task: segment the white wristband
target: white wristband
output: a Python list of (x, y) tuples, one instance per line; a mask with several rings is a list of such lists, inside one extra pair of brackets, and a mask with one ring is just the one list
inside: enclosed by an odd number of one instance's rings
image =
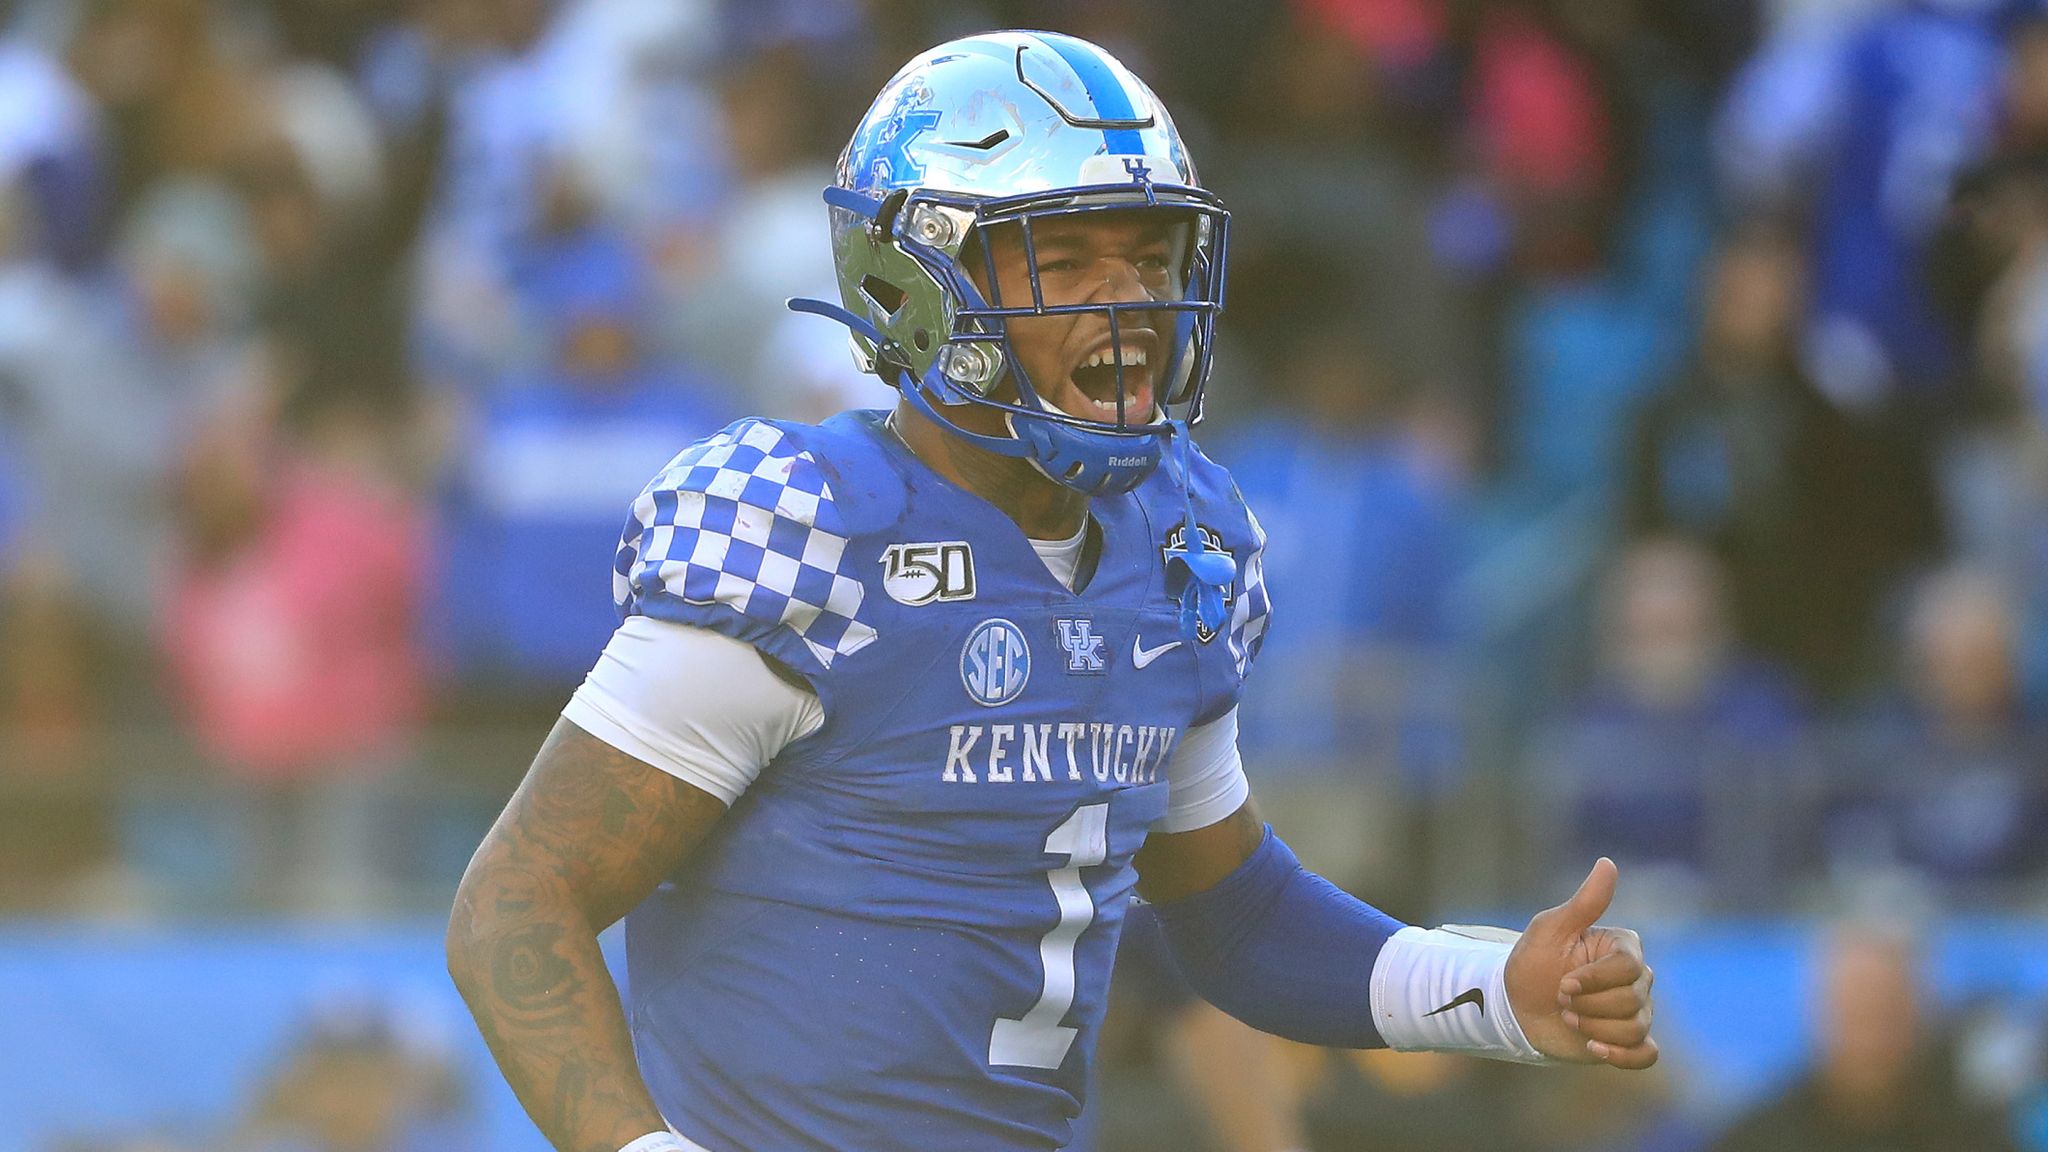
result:
[(1428, 1050), (1460, 1052), (1489, 1058), (1529, 1063), (1550, 1062), (1528, 1042), (1509, 1005), (1505, 984), (1505, 963), (1519, 933), (1497, 928), (1451, 925), (1436, 929), (1402, 928), (1382, 946), (1370, 978), (1370, 1000), (1378, 1030), (1391, 1048), (1403, 1051)]
[(619, 1150), (619, 1152), (707, 1152), (701, 1146), (686, 1140), (672, 1132), (666, 1131), (656, 1131), (638, 1138)]

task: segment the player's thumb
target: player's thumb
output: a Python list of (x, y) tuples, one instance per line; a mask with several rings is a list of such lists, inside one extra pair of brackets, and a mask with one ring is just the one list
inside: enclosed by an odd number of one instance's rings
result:
[(1532, 921), (1529, 931), (1559, 939), (1569, 939), (1592, 927), (1611, 905), (1618, 881), (1618, 868), (1610, 858), (1602, 856), (1594, 865), (1586, 878), (1572, 896), (1563, 903), (1538, 914)]

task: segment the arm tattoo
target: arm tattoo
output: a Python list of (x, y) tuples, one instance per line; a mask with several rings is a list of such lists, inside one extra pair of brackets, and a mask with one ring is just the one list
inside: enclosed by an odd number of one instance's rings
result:
[(561, 1152), (613, 1152), (636, 1137), (666, 1127), (638, 1072), (622, 1007), (596, 942), (596, 934), (625, 913), (686, 858), (726, 810), (719, 799), (620, 752), (562, 720), (550, 735), (525, 779), (475, 855), (458, 890), (448, 936), (449, 968), (503, 1072), (536, 1123)]

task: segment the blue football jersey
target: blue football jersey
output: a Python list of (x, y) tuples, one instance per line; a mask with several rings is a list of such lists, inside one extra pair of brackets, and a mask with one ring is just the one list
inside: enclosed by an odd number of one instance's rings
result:
[(1164, 468), (1130, 494), (1093, 501), (1100, 560), (1078, 594), (1057, 583), (1014, 521), (925, 466), (884, 425), (881, 412), (857, 412), (816, 427), (747, 419), (680, 454), (637, 501), (616, 564), (619, 610), (712, 629), (749, 643), (806, 679), (823, 705), (823, 727), (786, 748), (736, 803), (699, 854), (626, 917), (632, 1029), (649, 1089), (678, 1131), (712, 1151), (1057, 1148), (1066, 1144), (1081, 1106), (1121, 925), (1136, 880), (1131, 860), (1167, 806), (1167, 764), (1182, 733), (1234, 707), (1268, 621), (1258, 529), (1224, 469), (1197, 455), (1190, 466), (1196, 520), (1208, 546), (1232, 553), (1238, 568), (1224, 627), (1184, 639), (1166, 558), (1184, 545), (1184, 492)]

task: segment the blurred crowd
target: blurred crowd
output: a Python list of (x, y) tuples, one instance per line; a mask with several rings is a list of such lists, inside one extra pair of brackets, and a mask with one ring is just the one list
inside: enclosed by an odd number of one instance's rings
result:
[(440, 884), (478, 823), (463, 789), (493, 798), (524, 757), (464, 753), (461, 735), (544, 725), (609, 632), (608, 562), (626, 503), (675, 449), (747, 411), (807, 418), (891, 400), (828, 326), (785, 312), (783, 297), (835, 291), (819, 201), (837, 147), (883, 78), (924, 44), (993, 24), (1053, 25), (1106, 43), (1160, 90), (1235, 217), (1231, 309), (1205, 445), (1233, 468), (1272, 537), (1266, 571), (1282, 607), (1244, 723), (1261, 790), (1331, 874), (1424, 905), (1523, 897), (1606, 851), (1665, 914), (1816, 907), (1871, 882), (1993, 909), (2038, 903), (2048, 863), (2048, 787), (2039, 717), (2048, 677), (2048, 19), (2027, 0), (1207, 0), (957, 4), (899, 0), (11, 0), (0, 45), (0, 747), (6, 906), (378, 908)]
[[(2048, 7), (2016, 0), (0, 0), (0, 910), (359, 913), (433, 907), (611, 628), (609, 561), (631, 496), (679, 447), (750, 411), (807, 419), (892, 401), (829, 325), (786, 313), (783, 297), (836, 293), (818, 191), (873, 91), (914, 52), (992, 25), (1056, 27), (1106, 44), (1159, 91), (1233, 216), (1230, 297), (1204, 446), (1232, 468), (1270, 537), (1265, 570), (1279, 609), (1243, 719), (1247, 757), (1268, 811), (1313, 864), (1401, 915), (1555, 898), (1598, 852), (1622, 862), (1624, 914), (1646, 920), (1839, 908), (2038, 910), (2048, 881)], [(1434, 1091), (1364, 1061), (1316, 1073)], [(1855, 970), (1883, 982), (1885, 951)]]

